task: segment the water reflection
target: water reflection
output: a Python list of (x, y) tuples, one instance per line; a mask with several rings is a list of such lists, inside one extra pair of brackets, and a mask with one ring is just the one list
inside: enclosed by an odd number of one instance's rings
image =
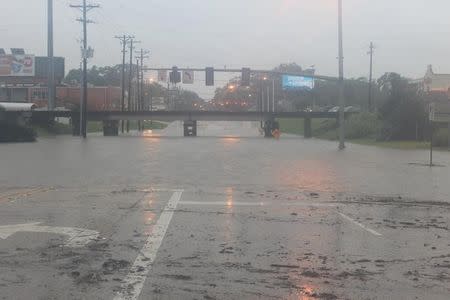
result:
[(234, 191), (233, 187), (227, 187), (225, 191), (226, 199), (226, 212), (225, 216), (224, 237), (224, 241), (228, 243), (229, 242), (233, 240), (233, 228), (235, 224), (234, 225), (233, 219), (233, 215), (232, 215), (234, 207)]
[(225, 136), (221, 139), (225, 146), (230, 146), (236, 144), (240, 141), (240, 137), (232, 136)]
[(146, 195), (144, 202), (144, 208), (143, 221), (144, 225), (146, 225), (144, 232), (145, 235), (149, 235), (152, 234), (154, 225), (156, 220), (156, 215), (154, 211), (155, 196), (156, 195), (152, 192)]
[(142, 136), (145, 137), (154, 137), (158, 138), (162, 136), (160, 133), (157, 133), (150, 129), (149, 130), (145, 130), (142, 132)]
[(233, 188), (231, 187), (227, 187), (226, 190), (226, 202), (228, 210), (231, 212), (231, 211), (233, 207)]
[(300, 287), (299, 292), (298, 299), (301, 300), (310, 300), (317, 299), (317, 295), (318, 287), (309, 283)]
[(282, 163), (278, 165), (275, 174), (278, 181), (282, 184), (312, 191), (324, 191), (343, 192), (345, 189), (339, 179), (336, 171), (329, 162), (321, 160), (295, 160), (288, 163)]

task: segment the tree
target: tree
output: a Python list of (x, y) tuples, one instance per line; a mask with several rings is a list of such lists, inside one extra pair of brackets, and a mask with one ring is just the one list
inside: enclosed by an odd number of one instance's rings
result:
[(186, 90), (179, 90), (179, 92), (175, 95), (174, 100), (175, 106), (175, 110), (191, 110), (195, 109), (194, 103), (195, 104), (199, 104), (204, 102), (204, 100), (200, 98), (198, 94), (192, 91)]
[[(107, 66), (101, 67), (93, 66), (89, 69), (87, 74), (88, 84), (96, 87), (107, 86), (121, 87), (122, 77), (122, 65), (117, 65), (113, 66)], [(193, 109), (193, 102), (204, 102), (197, 93), (186, 90), (181, 90), (177, 95), (175, 101), (176, 105), (175, 109), (187, 109), (185, 110)], [(145, 84), (143, 92), (144, 96), (144, 99), (149, 99), (150, 96), (154, 98), (156, 97), (160, 98), (167, 97), (168, 93), (167, 89), (160, 84), (155, 82), (149, 84)], [(64, 80), (64, 83), (73, 86), (79, 86), (81, 79), (81, 69), (71, 69), (68, 73)], [(126, 87), (128, 86), (129, 78), (129, 65), (127, 65), (125, 76)], [(137, 67), (133, 64), (133, 68)]]
[[(236, 101), (234, 100), (246, 101), (252, 104), (253, 109), (260, 109), (260, 102), (266, 92), (266, 85), (272, 86), (272, 79), (275, 79), (276, 100), (284, 100), (286, 109), (303, 110), (309, 107), (320, 107), (323, 109), (331, 108), (338, 105), (338, 86), (337, 81), (329, 81), (316, 79), (314, 89), (310, 91), (306, 90), (283, 90), (282, 83), (282, 75), (272, 75), (266, 82), (261, 75), (252, 76), (250, 87), (240, 88), (240, 77), (231, 79), (227, 85), (223, 87), (216, 89), (214, 101), (219, 102), (229, 100)], [(354, 79), (346, 79), (344, 91), (346, 106), (355, 106), (363, 109), (368, 107), (368, 92), (369, 86), (367, 78), (362, 77)], [(305, 69), (295, 63), (283, 63), (273, 69), (274, 72), (279, 74), (286, 73), (306, 73), (313, 71)], [(383, 103), (386, 96), (380, 90), (374, 89), (373, 94), (374, 103)], [(234, 85), (238, 87), (230, 91), (226, 86)], [(253, 95), (249, 99), (248, 95)]]
[(379, 108), (380, 117), (383, 122), (382, 138), (389, 140), (398, 140), (415, 139), (417, 135), (424, 138), (427, 125), (427, 115), (425, 102), (423, 98), (420, 94), (417, 86), (409, 83), (407, 79), (396, 73), (387, 73), (377, 80), (378, 84), (381, 91), (385, 92), (388, 96), (386, 102)]
[(277, 72), (296, 73), (300, 73), (303, 71), (302, 67), (298, 65), (294, 62), (295, 63), (283, 63), (273, 69), (273, 71)]
[[(121, 86), (121, 75), (122, 65), (117, 65), (115, 66), (110, 66), (100, 67), (94, 66), (88, 70), (87, 78), (88, 80), (88, 84), (95, 86)], [(79, 85), (81, 80), (81, 69), (71, 69), (68, 73), (63, 82), (70, 85)], [(128, 72), (126, 72), (126, 82), (128, 82)]]

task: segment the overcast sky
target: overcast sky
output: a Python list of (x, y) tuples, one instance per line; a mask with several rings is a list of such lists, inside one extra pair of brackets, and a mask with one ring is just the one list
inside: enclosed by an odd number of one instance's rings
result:
[[(156, 67), (177, 65), (183, 67), (227, 66), (232, 67), (272, 68), (282, 62), (295, 62), (304, 67), (315, 65), (318, 73), (322, 75), (337, 75), (337, 0), (128, 0), (96, 0), (101, 7), (90, 12), (88, 17), (97, 23), (89, 26), (89, 45), (95, 48), (95, 57), (90, 64), (109, 65), (120, 63), (121, 58), (119, 41), (114, 39), (114, 35), (133, 34), (142, 42), (139, 46), (151, 50), (151, 58), (147, 64)], [(375, 71), (376, 77), (388, 71), (395, 71), (412, 78), (424, 76), (427, 64), (433, 64), (436, 72), (450, 73), (450, 0), (344, 0), (344, 37), (346, 77), (368, 76), (368, 46), (372, 40), (377, 47), (375, 57)], [(3, 0), (0, 18), (1, 48), (25, 48), (27, 53), (46, 55), (46, 0)], [(55, 54), (66, 58), (66, 70), (79, 65), (80, 54), (78, 41), (81, 35), (81, 25), (74, 20), (81, 14), (77, 10), (70, 8), (69, 4), (79, 4), (81, 0), (55, 0)]]

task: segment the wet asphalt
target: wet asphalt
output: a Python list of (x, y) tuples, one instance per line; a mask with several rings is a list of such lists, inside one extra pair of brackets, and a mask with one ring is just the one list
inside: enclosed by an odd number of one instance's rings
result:
[[(338, 151), (336, 143), (284, 135), (278, 141), (261, 137), (256, 123), (200, 123), (198, 138), (181, 138), (182, 124), (174, 121), (166, 130), (116, 137), (89, 136), (86, 142), (74, 137), (43, 138), (32, 144), (0, 144), (0, 299), (405, 299), (450, 299), (450, 152), (435, 152), (436, 168), (425, 167), (429, 155), (426, 150), (408, 151), (348, 144), (346, 151)], [(82, 233), (75, 237), (67, 235), (74, 228)], [(89, 236), (83, 229), (98, 232), (98, 236)], [(11, 229), (18, 224), (29, 224), (20, 229)], [(83, 241), (74, 247), (73, 239)]]

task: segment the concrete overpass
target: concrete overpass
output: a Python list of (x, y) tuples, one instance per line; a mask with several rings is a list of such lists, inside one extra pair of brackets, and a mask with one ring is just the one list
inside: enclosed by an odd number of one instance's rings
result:
[[(118, 135), (119, 121), (124, 120), (150, 120), (171, 122), (172, 121), (185, 121), (185, 136), (196, 136), (196, 121), (262, 121), (266, 130), (266, 136), (271, 136), (271, 132), (277, 125), (275, 121), (280, 118), (295, 119), (304, 119), (305, 137), (312, 137), (311, 120), (315, 118), (321, 118), (338, 119), (338, 113), (334, 112), (241, 112), (215, 111), (138, 111), (134, 112), (110, 111), (92, 111), (87, 114), (88, 121), (102, 121), (104, 124), (104, 134), (111, 136)], [(26, 114), (35, 122), (44, 122), (59, 117), (71, 118), (74, 129), (74, 135), (79, 129), (80, 113), (75, 111), (40, 111), (34, 110)], [(10, 117), (14, 115), (22, 115), (24, 111), (7, 111), (0, 115), (0, 119), (6, 115)], [(192, 128), (193, 132), (189, 132)]]

